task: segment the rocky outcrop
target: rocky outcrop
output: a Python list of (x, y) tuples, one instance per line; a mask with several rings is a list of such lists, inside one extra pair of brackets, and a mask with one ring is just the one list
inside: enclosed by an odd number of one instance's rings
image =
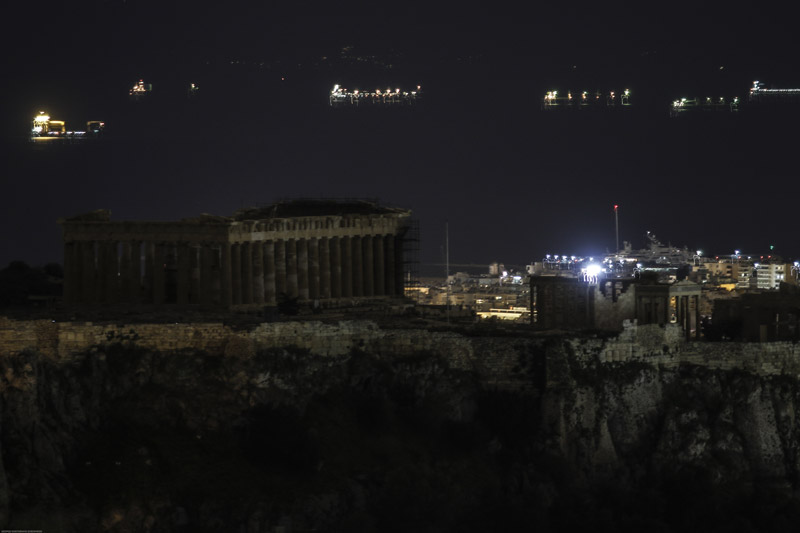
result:
[(730, 525), (776, 531), (793, 524), (799, 509), (794, 495), (800, 469), (800, 431), (795, 414), (800, 406), (800, 386), (792, 370), (793, 353), (756, 345), (738, 349), (750, 363), (737, 366), (710, 345), (694, 347), (655, 329), (629, 330), (616, 339), (473, 335), (419, 330), (382, 329), (369, 322), (267, 324), (239, 331), (220, 325), (90, 325), (6, 322), (5, 346), (20, 347), (0, 354), (0, 519), (4, 528), (62, 531), (302, 531), (306, 530), (443, 531), (610, 529), (717, 530)]

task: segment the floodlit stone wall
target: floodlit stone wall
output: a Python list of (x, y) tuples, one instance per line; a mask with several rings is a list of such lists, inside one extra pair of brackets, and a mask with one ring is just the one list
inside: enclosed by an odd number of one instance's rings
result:
[(637, 362), (669, 368), (690, 364), (725, 370), (738, 369), (762, 375), (785, 374), (800, 378), (800, 347), (789, 342), (761, 343), (709, 343), (685, 341), (679, 327), (671, 324), (665, 328), (654, 325), (641, 326), (628, 322), (620, 335), (613, 338), (568, 338), (554, 344), (553, 339), (518, 337), (468, 337), (454, 332), (433, 332), (422, 329), (381, 329), (371, 321), (344, 321), (334, 324), (315, 322), (290, 322), (264, 323), (249, 329), (236, 329), (221, 323), (121, 324), (96, 324), (89, 322), (56, 322), (49, 320), (14, 321), (0, 316), (0, 356), (9, 357), (31, 350), (53, 359), (66, 359), (93, 348), (119, 343), (127, 343), (145, 349), (169, 353), (186, 350), (222, 354), (233, 357), (248, 357), (260, 350), (298, 348), (319, 356), (341, 356), (359, 350), (387, 359), (432, 354), (442, 358), (449, 367), (474, 373), (483, 382), (502, 389), (517, 389), (531, 386), (545, 370), (545, 352), (550, 356), (556, 344), (560, 353), (565, 348), (572, 359), (579, 365)]
[(246, 356), (260, 350), (295, 347), (323, 357), (345, 355), (357, 349), (382, 357), (408, 357), (426, 353), (435, 354), (445, 359), (450, 367), (465, 370), (477, 370), (493, 382), (508, 383), (508, 376), (519, 362), (519, 350), (525, 351), (533, 341), (516, 341), (516, 345), (499, 340), (490, 343), (485, 339), (473, 339), (451, 332), (431, 332), (420, 329), (380, 329), (375, 323), (367, 321), (344, 321), (337, 324), (324, 324), (320, 322), (294, 322), (264, 323), (248, 330), (237, 330), (221, 323), (125, 324), (95, 324), (90, 322), (16, 321), (0, 317), (0, 355), (11, 356), (27, 351), (35, 351), (51, 357), (66, 359), (92, 348), (118, 343), (128, 343), (144, 349), (165, 352), (192, 350), (236, 356)]

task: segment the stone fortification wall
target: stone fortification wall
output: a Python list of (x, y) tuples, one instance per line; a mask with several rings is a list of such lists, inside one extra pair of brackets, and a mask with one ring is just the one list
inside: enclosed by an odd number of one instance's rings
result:
[[(481, 380), (501, 388), (517, 388), (529, 386), (538, 364), (543, 364), (545, 350), (552, 351), (544, 339), (513, 337), (467, 337), (453, 332), (432, 332), (422, 329), (381, 329), (371, 321), (343, 321), (336, 324), (324, 324), (320, 322), (291, 322), (265, 323), (246, 330), (235, 329), (222, 323), (122, 324), (94, 324), (90, 322), (55, 322), (48, 320), (14, 321), (0, 316), (0, 355), (11, 356), (28, 350), (56, 359), (66, 359), (94, 347), (120, 343), (130, 343), (144, 349), (165, 352), (193, 350), (246, 358), (259, 350), (296, 347), (320, 356), (342, 356), (358, 349), (382, 357), (402, 358), (428, 353), (443, 357), (451, 368), (477, 372)], [(611, 339), (573, 338), (564, 341), (578, 363), (600, 362), (604, 364), (640, 362), (671, 369), (685, 363), (723, 370), (738, 369), (762, 375), (785, 374), (800, 378), (800, 346), (787, 342), (763, 343), (718, 343), (686, 342), (678, 326), (639, 325), (628, 323), (620, 336)]]
[(169, 353), (185, 350), (202, 351), (236, 357), (249, 357), (259, 350), (295, 347), (320, 356), (344, 356), (357, 349), (380, 357), (397, 358), (434, 354), (444, 359), (451, 368), (476, 372), (483, 381), (502, 388), (524, 388), (530, 381), (527, 370), (540, 342), (532, 339), (495, 338), (472, 338), (449, 332), (432, 332), (421, 329), (381, 329), (371, 321), (343, 321), (336, 324), (326, 324), (319, 322), (289, 322), (265, 323), (243, 331), (220, 323), (127, 324), (96, 324), (89, 322), (54, 322), (49, 320), (15, 321), (0, 316), (0, 356), (12, 356), (27, 351), (34, 351), (55, 359), (68, 359), (93, 347), (127, 342), (140, 348)]
[(684, 364), (693, 364), (714, 369), (729, 370), (738, 369), (761, 375), (774, 375), (783, 374), (800, 378), (800, 346), (789, 342), (754, 343), (732, 342), (686, 342), (680, 327), (674, 324), (663, 327), (656, 325), (638, 325), (628, 322), (620, 336), (610, 339), (575, 339), (568, 341), (578, 361), (588, 361), (596, 359), (603, 363), (628, 362), (640, 362), (671, 368)]

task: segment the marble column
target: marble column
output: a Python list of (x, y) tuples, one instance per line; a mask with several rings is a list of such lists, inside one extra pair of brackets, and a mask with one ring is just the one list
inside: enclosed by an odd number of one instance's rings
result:
[(371, 297), (375, 294), (374, 285), (374, 264), (373, 241), (373, 237), (368, 235), (361, 237), (363, 258), (362, 273), (364, 281), (363, 286), (363, 296)]
[(385, 257), (383, 236), (373, 236), (374, 260), (374, 295), (381, 296), (386, 294), (385, 285), (385, 265), (384, 261)]
[(238, 305), (242, 303), (242, 260), (241, 245), (238, 243), (233, 243), (231, 249), (231, 260), (232, 282), (232, 301), (233, 305)]
[(288, 239), (286, 246), (286, 279), (287, 289), (286, 293), (289, 298), (298, 298), (298, 264), (297, 241), (294, 239)]
[(221, 245), (221, 297), (222, 305), (229, 308), (233, 301), (232, 272), (232, 245), (228, 242), (226, 242)]
[(129, 241), (130, 251), (130, 266), (128, 291), (128, 298), (130, 302), (136, 304), (141, 303), (141, 287), (142, 281), (141, 277), (142, 273), (141, 267), (142, 260), (141, 245), (141, 241)]
[(287, 276), (286, 241), (282, 239), (280, 240), (276, 240), (274, 245), (275, 249), (275, 282), (276, 298), (281, 294), (285, 295), (288, 293)]
[(309, 270), (308, 239), (297, 239), (297, 261), (298, 283), (298, 296), (300, 300), (309, 300)]
[(276, 305), (276, 282), (275, 245), (274, 241), (267, 241), (263, 243), (264, 275), (264, 300), (266, 305)]
[(360, 297), (364, 296), (363, 254), (361, 238), (360, 236), (351, 236), (352, 254), (352, 283), (353, 287), (352, 294), (355, 297)]
[(331, 297), (334, 298), (340, 298), (342, 295), (342, 259), (340, 237), (332, 237), (329, 241), (330, 263)]
[(265, 300), (264, 267), (264, 250), (262, 241), (252, 241), (251, 243), (253, 262), (253, 302), (260, 305), (263, 305)]
[(330, 243), (331, 239), (327, 238), (319, 238), (319, 257), (320, 279), (320, 293), (319, 297), (326, 300), (331, 298), (331, 274), (330, 251)]
[(112, 303), (116, 301), (117, 294), (116, 287), (118, 275), (117, 248), (117, 241), (102, 241), (98, 243), (98, 269), (99, 275), (98, 282), (100, 293), (99, 301), (106, 303)]
[(395, 288), (395, 293), (402, 296), (405, 294), (404, 289), (406, 280), (404, 278), (404, 265), (403, 242), (403, 237), (395, 237), (394, 242)]
[(131, 294), (130, 286), (132, 282), (131, 275), (132, 251), (131, 243), (127, 241), (120, 242), (119, 273), (119, 282), (118, 286), (119, 292), (119, 301), (131, 303), (130, 293)]
[(392, 296), (397, 296), (395, 264), (395, 252), (394, 235), (387, 235), (384, 240), (386, 280), (386, 294)]
[(242, 284), (242, 304), (252, 304), (254, 292), (253, 283), (253, 247), (251, 242), (246, 242), (241, 244), (241, 264), (242, 270), (241, 274)]
[(95, 249), (95, 241), (82, 241), (81, 246), (82, 280), (81, 284), (82, 288), (82, 294), (81, 301), (84, 303), (95, 303), (97, 294), (96, 287), (96, 272)]
[(165, 274), (166, 248), (164, 243), (159, 242), (154, 245), (153, 260), (153, 303), (157, 305), (163, 305), (165, 302)]
[(189, 297), (191, 274), (191, 250), (187, 242), (182, 242), (177, 244), (177, 251), (176, 296), (176, 303), (179, 305), (187, 305), (189, 302)]
[(149, 304), (154, 303), (154, 277), (155, 245), (152, 241), (144, 242), (144, 250), (145, 260), (144, 265), (145, 269), (144, 278), (145, 292), (144, 303)]
[(95, 258), (95, 301), (98, 303), (106, 303), (107, 301), (107, 245), (105, 241), (96, 241)]
[(307, 239), (308, 245), (308, 267), (309, 289), (309, 298), (312, 300), (318, 300), (320, 297), (320, 287), (321, 283), (320, 274), (320, 264), (319, 243), (319, 239), (315, 238)]
[(348, 236), (340, 238), (342, 260), (341, 275), (341, 297), (349, 298), (354, 295), (353, 290), (353, 260), (352, 256), (353, 242), (352, 244), (353, 238)]
[(213, 282), (212, 259), (213, 251), (209, 243), (203, 243), (200, 249), (200, 302), (204, 305), (210, 305), (213, 301), (213, 293), (212, 288)]

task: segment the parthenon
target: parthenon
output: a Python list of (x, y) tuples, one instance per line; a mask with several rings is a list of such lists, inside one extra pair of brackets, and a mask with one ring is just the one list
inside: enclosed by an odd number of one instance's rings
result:
[(205, 215), (173, 222), (112, 221), (109, 210), (101, 210), (61, 220), (64, 243), (64, 299), (67, 304), (195, 304), (220, 307), (275, 305), (284, 297), (305, 301), (399, 296), (403, 294), (403, 243), (410, 224), (410, 210), (380, 206), (376, 203), (363, 201), (297, 200), (277, 203), (267, 207), (240, 209), (229, 217)]

